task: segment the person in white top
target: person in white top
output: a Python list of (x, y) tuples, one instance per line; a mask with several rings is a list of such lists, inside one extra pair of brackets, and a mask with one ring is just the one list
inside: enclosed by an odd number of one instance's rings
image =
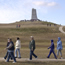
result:
[(18, 58), (21, 58), (20, 50), (21, 46), (20, 40), (18, 36), (17, 39), (15, 46), (15, 58), (17, 58), (17, 50), (18, 52)]

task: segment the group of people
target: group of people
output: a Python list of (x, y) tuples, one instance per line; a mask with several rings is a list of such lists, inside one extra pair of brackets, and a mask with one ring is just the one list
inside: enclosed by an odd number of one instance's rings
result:
[(17, 62), (16, 61), (16, 59), (14, 55), (14, 48), (15, 50), (14, 44), (12, 40), (13, 39), (9, 39), (8, 37), (7, 48), (6, 46), (7, 52), (4, 58), (4, 59), (8, 59), (4, 62), (9, 62), (9, 59), (13, 60), (12, 59), (15, 61), (13, 63)]
[[(6, 46), (7, 52), (4, 58), (5, 60), (7, 58), (6, 62), (9, 62), (9, 59), (14, 60), (13, 63), (16, 63), (17, 53), (18, 50), (18, 58), (21, 58), (21, 54), (20, 51), (21, 45), (19, 37), (17, 37), (17, 40), (15, 46), (14, 44), (12, 40), (13, 39), (8, 38), (7, 47)], [(55, 45), (54, 47), (54, 42), (55, 41), (51, 40), (51, 46), (47, 48), (49, 49), (50, 47), (50, 51), (48, 56), (46, 57), (49, 58), (51, 54), (52, 53), (53, 53), (55, 58), (57, 59), (60, 51), (61, 58), (60, 56), (61, 60), (62, 58), (62, 51), (61, 53), (62, 49), (62, 42), (60, 37), (58, 37), (57, 46), (57, 56), (54, 51)], [(33, 36), (30, 37), (31, 40), (29, 44), (30, 53), (30, 57), (29, 60), (32, 60), (32, 54), (36, 59), (37, 57), (38, 56), (34, 54), (35, 46), (35, 41)], [(14, 53), (14, 49), (15, 51), (15, 56)]]
[[(15, 46), (14, 44), (12, 40), (13, 39), (8, 38), (7, 47), (6, 46), (7, 52), (4, 58), (5, 60), (6, 58), (8, 59), (4, 62), (9, 62), (9, 59), (13, 60), (12, 59), (15, 61), (12, 63), (16, 63), (17, 53), (18, 50), (18, 58), (21, 58), (20, 50), (21, 46), (20, 41), (18, 36), (17, 39)], [(14, 54), (14, 49), (15, 51), (15, 57)]]
[(20, 28), (20, 26), (22, 25), (18, 24), (17, 23), (16, 28)]
[(49, 49), (50, 47), (50, 51), (48, 56), (46, 57), (49, 58), (51, 54), (52, 53), (53, 53), (55, 58), (58, 59), (59, 53), (60, 51), (60, 57), (61, 55), (60, 59), (62, 59), (62, 48), (63, 50), (62, 42), (60, 37), (58, 37), (57, 46), (57, 55), (55, 54), (54, 49), (55, 48), (54, 44), (54, 40), (51, 40), (51, 46), (47, 48)]
[[(5, 62), (9, 62), (9, 59), (14, 60), (13, 63), (16, 63), (17, 53), (18, 50), (18, 58), (20, 59), (21, 58), (21, 54), (20, 51), (21, 45), (19, 37), (17, 37), (17, 40), (15, 46), (14, 44), (12, 40), (13, 39), (8, 38), (7, 47), (6, 46), (7, 52), (4, 58), (4, 59), (8, 59), (6, 60), (5, 61)], [(32, 55), (36, 58), (38, 57), (34, 54), (35, 46), (35, 41), (33, 36), (31, 36), (31, 40), (29, 44), (30, 53), (30, 57), (29, 60), (32, 60)], [(14, 49), (15, 51), (15, 56), (14, 53)]]

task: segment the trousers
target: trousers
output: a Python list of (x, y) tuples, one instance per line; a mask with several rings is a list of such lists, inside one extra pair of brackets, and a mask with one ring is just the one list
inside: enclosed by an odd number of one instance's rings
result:
[(15, 49), (15, 57), (17, 57), (17, 50), (18, 52), (18, 57), (20, 58), (21, 57), (20, 50), (21, 49)]
[(52, 53), (53, 53), (55, 58), (57, 59), (56, 55), (54, 51), (55, 50), (50, 50), (48, 57), (49, 58), (51, 54)]
[(61, 51), (63, 50), (60, 49), (58, 50), (57, 51), (57, 57), (59, 55), (59, 51), (61, 56), (62, 56), (62, 52)]
[(8, 50), (4, 58), (6, 59), (8, 55)]
[(31, 49), (30, 52), (30, 60), (32, 60), (32, 54), (36, 59), (37, 57), (34, 53), (34, 49), (33, 52)]
[(16, 61), (16, 60), (14, 56), (14, 52), (8, 52), (8, 55), (7, 62), (9, 62), (10, 56), (14, 61), (15, 63)]

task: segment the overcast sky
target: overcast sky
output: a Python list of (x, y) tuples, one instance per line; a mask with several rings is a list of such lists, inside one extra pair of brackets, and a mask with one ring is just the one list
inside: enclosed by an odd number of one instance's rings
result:
[(13, 23), (13, 22), (26, 19), (26, 20), (30, 20), (31, 18), (31, 12), (32, 8), (35, 8), (37, 11), (37, 16), (40, 20), (49, 21), (59, 24), (65, 25), (65, 0), (0, 0), (0, 23)]

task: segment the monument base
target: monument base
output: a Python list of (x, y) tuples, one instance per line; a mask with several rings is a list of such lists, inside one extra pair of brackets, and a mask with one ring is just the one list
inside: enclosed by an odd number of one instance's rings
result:
[(29, 21), (40, 21), (42, 20), (36, 19), (32, 19)]

